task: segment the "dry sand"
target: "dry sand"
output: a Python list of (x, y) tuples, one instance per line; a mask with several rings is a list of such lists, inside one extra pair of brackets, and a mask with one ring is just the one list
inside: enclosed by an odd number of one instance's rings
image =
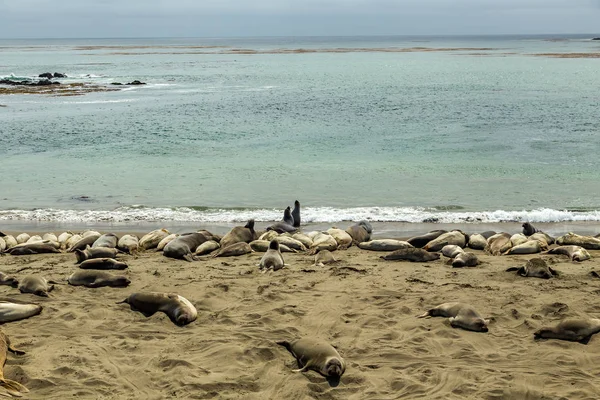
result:
[[(2, 328), (16, 346), (27, 352), (24, 356), (9, 355), (4, 375), (29, 387), (29, 399), (165, 399), (311, 399), (599, 399), (600, 337), (593, 337), (588, 345), (555, 340), (534, 341), (533, 332), (543, 325), (552, 324), (567, 316), (600, 316), (600, 279), (591, 277), (588, 272), (600, 269), (600, 251), (590, 252), (595, 259), (578, 264), (556, 256), (545, 256), (562, 275), (552, 280), (519, 277), (504, 270), (535, 256), (489, 256), (477, 251), (484, 264), (475, 268), (453, 270), (443, 259), (427, 263), (386, 262), (378, 258), (383, 254), (353, 248), (335, 254), (341, 260), (336, 266), (312, 267), (312, 257), (302, 254), (284, 254), (290, 268), (262, 275), (257, 268), (261, 253), (191, 263), (170, 259), (152, 251), (124, 258), (131, 268), (125, 272), (133, 282), (127, 289), (57, 286), (48, 299), (21, 293), (16, 289), (1, 285), (0, 295), (44, 305), (43, 313), (29, 319), (5, 324)], [(339, 386), (332, 387), (316, 372), (293, 373), (296, 363), (289, 353), (273, 341), (306, 336), (320, 337), (335, 345), (348, 364)], [(135, 291), (171, 291), (188, 298), (198, 309), (199, 319), (186, 327), (176, 327), (162, 312), (149, 318), (116, 303)], [(77, 268), (73, 253), (48, 255), (0, 257), (0, 271), (21, 277), (31, 273), (62, 281)], [(489, 333), (476, 333), (450, 327), (444, 318), (419, 319), (415, 316), (438, 304), (455, 300), (471, 303), (483, 316), (492, 318)]]

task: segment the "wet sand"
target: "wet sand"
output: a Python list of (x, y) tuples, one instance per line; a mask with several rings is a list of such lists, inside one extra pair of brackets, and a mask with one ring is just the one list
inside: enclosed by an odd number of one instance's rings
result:
[[(541, 326), (552, 324), (565, 317), (600, 317), (600, 280), (589, 275), (592, 270), (600, 271), (600, 251), (590, 251), (594, 259), (574, 264), (564, 257), (543, 255), (562, 276), (548, 280), (520, 277), (504, 270), (523, 263), (536, 255), (492, 257), (475, 250), (484, 264), (475, 268), (453, 269), (443, 259), (425, 263), (387, 262), (379, 258), (383, 254), (353, 248), (335, 253), (340, 263), (324, 267), (311, 266), (313, 257), (303, 254), (283, 254), (289, 267), (273, 273), (261, 274), (256, 266), (262, 253), (228, 258), (216, 258), (190, 263), (167, 258), (153, 251), (122, 257), (131, 267), (125, 273), (132, 281), (131, 287), (89, 289), (59, 284), (48, 299), (21, 293), (16, 289), (0, 285), (0, 295), (41, 304), (45, 310), (30, 319), (4, 324), (3, 328), (15, 346), (27, 352), (24, 356), (9, 355), (4, 375), (30, 388), (27, 398), (146, 399), (180, 398), (193, 399), (276, 399), (401, 399), (597, 399), (600, 395), (600, 366), (595, 361), (600, 355), (600, 337), (593, 337), (588, 345), (554, 340), (534, 341), (533, 332)], [(296, 364), (291, 355), (273, 341), (308, 336), (320, 337), (336, 346), (347, 363), (347, 370), (336, 388), (315, 372), (293, 373)], [(148, 318), (117, 302), (136, 291), (172, 291), (187, 298), (198, 308), (198, 320), (184, 327), (175, 326), (163, 313)], [(60, 282), (77, 269), (73, 253), (29, 256), (0, 256), (1, 271), (20, 277), (35, 273)], [(492, 318), (489, 333), (476, 333), (450, 327), (444, 318), (419, 319), (415, 316), (447, 300), (471, 303), (483, 316)]]

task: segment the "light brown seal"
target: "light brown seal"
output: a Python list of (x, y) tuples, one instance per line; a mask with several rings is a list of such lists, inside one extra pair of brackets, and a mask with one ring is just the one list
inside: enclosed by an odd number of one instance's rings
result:
[(357, 244), (358, 247), (364, 250), (375, 251), (389, 251), (389, 252), (397, 250), (404, 248), (412, 248), (412, 245), (406, 241), (402, 241), (393, 239), (377, 239), (375, 240), (371, 240), (366, 242), (362, 242)]
[(22, 351), (14, 348), (13, 348), (7, 335), (0, 329), (0, 364), (3, 368), (0, 368), (0, 385), (6, 392), (12, 396), (17, 397), (22, 397), (21, 393), (28, 393), (29, 391), (26, 387), (19, 383), (15, 381), (8, 379), (4, 377), (3, 369), (6, 363), (7, 357), (7, 352), (9, 351), (17, 355), (22, 355), (26, 353)]
[(488, 332), (488, 327), (489, 321), (483, 319), (477, 311), (471, 306), (465, 303), (453, 302), (444, 303), (433, 308), (423, 314), (418, 316), (418, 318), (442, 316), (440, 317), (449, 317), (449, 321), (452, 327), (458, 327), (467, 330), (478, 332)]
[(14, 287), (18, 287), (18, 280), (14, 277), (0, 272), (0, 285), (6, 285)]
[(587, 344), (593, 335), (600, 332), (600, 319), (591, 318), (593, 319), (567, 319), (560, 321), (555, 327), (544, 327), (536, 331), (534, 334), (534, 339), (556, 339), (579, 342), (583, 344)]
[(265, 253), (261, 259), (259, 265), (259, 269), (265, 272), (271, 269), (274, 271), (276, 271), (283, 268), (285, 264), (284, 260), (279, 248), (279, 243), (277, 239), (270, 241), (269, 248)]
[(320, 267), (324, 267), (325, 264), (331, 264), (339, 262), (335, 258), (333, 254), (328, 250), (322, 250), (320, 251), (315, 256), (315, 262), (312, 266)]
[(487, 241), (484, 236), (478, 233), (477, 234), (473, 234), (469, 236), (469, 241), (467, 246), (472, 249), (477, 250), (484, 250), (487, 244)]
[(548, 249), (548, 247), (545, 241), (543, 242), (536, 240), (527, 240), (526, 242), (516, 245), (515, 245), (502, 254), (505, 255), (528, 254), (539, 253)]
[(108, 286), (111, 287), (127, 287), (131, 282), (127, 277), (123, 276), (114, 275), (105, 271), (95, 270), (78, 270), (69, 276), (68, 281), (69, 284), (75, 286), (85, 286), (89, 288), (95, 288)]
[(502, 232), (503, 233), (498, 233), (491, 236), (487, 239), (487, 245), (484, 250), (491, 255), (498, 256), (510, 249), (512, 245), (510, 240), (511, 236), (510, 234)]
[(92, 248), (88, 245), (84, 250), (77, 249), (74, 251), (77, 260), (76, 263), (80, 263), (86, 260), (98, 258), (115, 258), (118, 253), (117, 249), (113, 248), (108, 248), (100, 247)]
[(473, 253), (469, 252), (462, 252), (457, 254), (455, 258), (453, 259), (451, 264), (453, 268), (472, 267), (479, 265), (479, 260), (477, 256)]
[(372, 229), (372, 225), (368, 222), (363, 220), (347, 228), (346, 231), (352, 238), (353, 243), (356, 244), (369, 241), (371, 239)]
[(556, 244), (560, 246), (565, 245), (576, 245), (584, 248), (588, 250), (600, 250), (600, 239), (590, 236), (583, 236), (570, 232), (556, 239)]
[(448, 232), (445, 230), (434, 230), (422, 235), (415, 236), (408, 239), (407, 242), (413, 246), (419, 248), (421, 248), (431, 241), (435, 239), (441, 235)]
[(338, 248), (338, 244), (334, 237), (333, 237), (327, 233), (323, 232), (318, 232), (312, 237), (313, 243), (311, 247), (308, 252), (309, 255), (313, 255), (317, 253), (322, 250), (326, 250), (333, 251)]
[(528, 260), (524, 266), (518, 267), (511, 267), (505, 270), (508, 272), (516, 271), (518, 275), (525, 277), (533, 277), (545, 279), (548, 279), (558, 275), (558, 273), (547, 265), (547, 264), (543, 259), (539, 258), (533, 258)]
[(545, 254), (558, 254), (565, 255), (569, 256), (572, 261), (579, 262), (591, 259), (591, 256), (587, 250), (579, 246), (572, 245), (570, 246), (560, 246), (550, 250)]
[(163, 255), (167, 257), (178, 259), (183, 259), (190, 262), (197, 260), (195, 259), (194, 252), (198, 246), (207, 241), (206, 237), (201, 233), (193, 232), (191, 233), (185, 233), (180, 235), (168, 243), (163, 250)]
[(336, 241), (338, 245), (338, 250), (346, 250), (352, 245), (353, 241), (353, 237), (347, 232), (343, 230), (336, 228), (329, 228), (326, 232), (333, 237)]
[(127, 234), (118, 239), (117, 248), (122, 251), (129, 254), (134, 254), (138, 252), (139, 246), (139, 238), (135, 235)]
[(162, 312), (166, 314), (173, 323), (179, 326), (183, 326), (189, 324), (197, 319), (197, 311), (190, 301), (183, 297), (174, 293), (144, 292), (134, 293), (118, 304), (129, 303), (131, 310), (141, 312), (144, 316), (149, 317), (153, 315), (157, 312)]
[(125, 262), (121, 262), (116, 260), (112, 258), (96, 258), (92, 259), (89, 259), (82, 262), (79, 266), (80, 269), (85, 269), (108, 270), (123, 270), (128, 268), (128, 266)]
[(253, 252), (252, 248), (248, 243), (242, 242), (238, 242), (228, 246), (220, 248), (212, 257), (221, 257), (238, 256), (246, 254)]
[(466, 247), (469, 240), (468, 236), (463, 232), (459, 230), (455, 230), (448, 232), (444, 233), (429, 242), (421, 248), (431, 252), (436, 252), (441, 250), (444, 246), (449, 245), (456, 245), (462, 248)]
[(14, 256), (27, 255), (41, 254), (54, 253), (60, 253), (60, 251), (53, 245), (49, 243), (37, 242), (36, 243), (22, 244), (18, 245), (7, 250), (6, 253)]
[(118, 237), (113, 233), (109, 233), (101, 235), (91, 246), (93, 248), (99, 247), (110, 248), (116, 248), (118, 243)]
[(219, 243), (213, 240), (208, 240), (197, 247), (194, 254), (197, 256), (208, 254), (220, 248), (220, 247)]
[(441, 252), (443, 255), (449, 258), (454, 258), (461, 253), (465, 253), (464, 252), (463, 248), (457, 245), (447, 245), (443, 247), (442, 246)]
[(246, 223), (245, 227), (235, 227), (230, 231), (224, 235), (220, 242), (221, 249), (235, 243), (242, 242), (248, 243), (254, 240), (258, 239), (258, 235), (254, 229), (255, 224), (253, 218)]
[(21, 280), (19, 284), (18, 288), (21, 293), (30, 293), (35, 295), (44, 297), (48, 297), (48, 293), (54, 289), (54, 285), (49, 285), (48, 281), (44, 278), (39, 276), (29, 275)]
[(81, 250), (85, 249), (87, 246), (91, 246), (95, 243), (94, 242), (102, 235), (93, 233), (83, 237), (82, 238), (70, 247), (67, 251), (68, 252), (73, 252), (78, 249)]
[(164, 229), (157, 229), (148, 233), (141, 238), (138, 245), (140, 250), (146, 250), (156, 248), (161, 241), (165, 238), (170, 235), (169, 231), (163, 228)]
[(309, 370), (313, 370), (328, 378), (338, 379), (344, 374), (346, 366), (345, 362), (336, 349), (328, 343), (323, 341), (310, 338), (303, 338), (291, 342), (285, 341), (277, 341), (276, 343), (286, 348), (296, 359), (300, 368), (292, 371), (297, 372), (305, 372)]

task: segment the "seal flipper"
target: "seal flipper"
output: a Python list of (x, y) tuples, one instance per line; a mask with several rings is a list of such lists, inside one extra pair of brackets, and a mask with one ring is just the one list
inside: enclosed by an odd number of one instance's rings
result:
[(7, 350), (13, 353), (14, 354), (19, 355), (23, 355), (27, 354), (23, 351), (18, 349), (13, 348), (10, 344), (7, 346)]
[(417, 316), (417, 318), (422, 318), (431, 317), (432, 315), (432, 313), (433, 309), (428, 311), (423, 314)]
[(18, 382), (4, 378), (0, 380), (0, 387), (3, 387), (7, 392), (13, 396), (18, 397), (22, 397), (21, 393), (28, 393), (29, 391), (27, 388)]
[(189, 253), (183, 256), (184, 261), (185, 260), (189, 262), (197, 261), (197, 258), (190, 253)]
[(562, 274), (558, 271), (552, 268), (548, 267), (548, 269), (551, 273), (554, 276), (558, 276)]
[(522, 268), (524, 267), (511, 267), (507, 269), (506, 268), (505, 272), (509, 272), (518, 271)]
[(310, 368), (310, 363), (307, 363), (305, 366), (299, 369), (293, 369), (292, 372), (305, 372), (309, 370)]

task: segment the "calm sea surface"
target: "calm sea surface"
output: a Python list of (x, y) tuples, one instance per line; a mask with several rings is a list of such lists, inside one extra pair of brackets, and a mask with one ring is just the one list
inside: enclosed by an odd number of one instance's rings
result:
[(103, 85), (140, 80), (148, 84), (76, 96), (53, 96), (36, 94), (0, 95), (0, 141), (0, 220), (82, 222), (165, 221), (227, 223), (253, 217), (260, 221), (280, 219), (282, 209), (300, 199), (306, 222), (329, 222), (365, 218), (377, 221), (439, 222), (558, 221), (600, 221), (600, 58), (556, 58), (540, 54), (600, 52), (600, 42), (584, 37), (320, 37), (316, 38), (0, 40), (0, 78), (36, 77), (43, 72), (67, 73), (63, 83), (83, 82)]

